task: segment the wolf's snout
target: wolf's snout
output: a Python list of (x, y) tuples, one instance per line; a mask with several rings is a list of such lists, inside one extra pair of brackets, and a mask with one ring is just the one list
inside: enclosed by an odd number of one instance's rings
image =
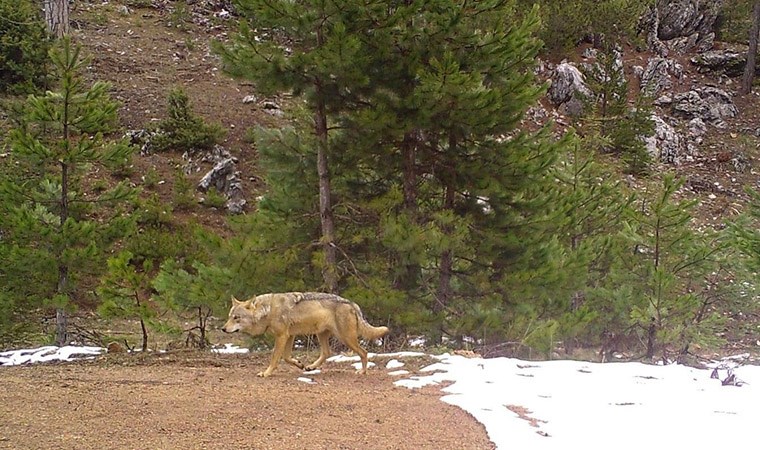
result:
[(222, 327), (222, 331), (226, 333), (233, 333), (239, 331), (241, 327), (237, 324), (231, 324), (227, 323)]

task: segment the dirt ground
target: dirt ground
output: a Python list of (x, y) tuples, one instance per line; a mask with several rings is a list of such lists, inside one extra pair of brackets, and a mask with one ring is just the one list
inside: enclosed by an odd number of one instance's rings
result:
[[(326, 363), (322, 373), (308, 376), (316, 383), (309, 384), (296, 379), (303, 374), (292, 366), (284, 365), (270, 378), (262, 379), (254, 375), (267, 365), (268, 355), (218, 355), (205, 352), (191, 351), (162, 354), (143, 358), (125, 355), (105, 356), (93, 361), (0, 368), (0, 449), (313, 449), (493, 449), (484, 428), (465, 412), (440, 400), (441, 390), (432, 387), (416, 390), (394, 386), (382, 360), (364, 376), (357, 375), (348, 363)], [(411, 371), (427, 365), (430, 361), (404, 360)]]

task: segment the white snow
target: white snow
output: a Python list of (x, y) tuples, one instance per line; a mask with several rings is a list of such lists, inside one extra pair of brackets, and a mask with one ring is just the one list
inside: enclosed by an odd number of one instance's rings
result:
[(404, 366), (405, 364), (397, 359), (390, 359), (386, 364), (386, 368), (389, 369), (397, 369)]
[(633, 362), (597, 363), (566, 361), (530, 362), (507, 358), (481, 359), (447, 354), (439, 357), (439, 362), (422, 369), (432, 374), (395, 381), (397, 385), (412, 388), (445, 382), (454, 382), (442, 391), (448, 394), (442, 400), (466, 410), (485, 426), (490, 439), (501, 449), (514, 448), (546, 449), (567, 448), (606, 448), (612, 442), (617, 449), (664, 448), (677, 443), (677, 448), (705, 449), (738, 447), (744, 448), (760, 413), (760, 399), (754, 384), (760, 383), (760, 366), (734, 367), (733, 374), (745, 383), (741, 386), (723, 386), (721, 382), (728, 375), (727, 369), (719, 370), (720, 379), (712, 379), (710, 369), (697, 369), (675, 364), (664, 366), (647, 365)]
[[(434, 357), (437, 362), (422, 369), (418, 375), (410, 375), (408, 371), (396, 369), (405, 365), (400, 359), (425, 355), (417, 351), (369, 355), (393, 358), (384, 365), (388, 375), (402, 378), (395, 381), (396, 385), (413, 389), (428, 385), (446, 384), (442, 401), (462, 408), (484, 425), (490, 439), (499, 449), (516, 448), (542, 449), (573, 448), (602, 449), (611, 446), (620, 449), (661, 448), (671, 447), (697, 449), (744, 448), (754, 439), (755, 427), (760, 414), (760, 396), (755, 385), (760, 384), (760, 366), (742, 365), (749, 355), (738, 355), (715, 362), (703, 370), (675, 364), (662, 366), (628, 362), (596, 363), (564, 360), (537, 362), (506, 358), (483, 359), (446, 354)], [(0, 366), (94, 357), (105, 350), (97, 347), (47, 347), (0, 352)], [(335, 355), (329, 361), (359, 365), (358, 358)], [(238, 353), (248, 351), (229, 344), (213, 350), (222, 353)], [(309, 384), (317, 384), (312, 377), (300, 376), (295, 380)], [(736, 378), (732, 385), (721, 384), (731, 374)], [(319, 370), (302, 375), (319, 375)]]
[(96, 347), (68, 346), (61, 347), (53, 346), (46, 346), (38, 348), (8, 351), (0, 352), (0, 365), (6, 366), (55, 361), (70, 361), (74, 359), (85, 358), (91, 358), (103, 352), (104, 348)]
[(216, 353), (225, 354), (230, 354), (249, 353), (249, 348), (241, 348), (233, 344), (228, 343), (221, 347), (212, 348), (212, 352)]

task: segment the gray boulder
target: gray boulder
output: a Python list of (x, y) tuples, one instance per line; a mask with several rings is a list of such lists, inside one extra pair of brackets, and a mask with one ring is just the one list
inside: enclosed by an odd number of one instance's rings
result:
[(681, 79), (683, 75), (683, 66), (674, 60), (660, 57), (656, 57), (649, 60), (648, 64), (641, 75), (641, 89), (647, 96), (655, 97), (663, 91), (671, 88), (673, 84), (671, 78)]
[(723, 49), (721, 50), (712, 50), (704, 52), (695, 56), (690, 59), (691, 63), (696, 66), (698, 71), (702, 73), (709, 72), (716, 72), (725, 74), (726, 76), (733, 77), (742, 76), (746, 63), (746, 52), (740, 52), (730, 49)]
[(563, 62), (556, 67), (551, 79), (551, 85), (548, 92), (549, 98), (554, 105), (559, 107), (564, 112), (571, 115), (578, 115), (582, 110), (582, 105), (581, 98), (591, 93), (584, 81), (584, 77), (581, 71), (571, 63)]
[(668, 45), (672, 50), (685, 51), (695, 50), (706, 51), (713, 47), (715, 35), (713, 31), (716, 20), (724, 0), (666, 0), (657, 2), (658, 29), (657, 34), (658, 38), (663, 41), (677, 40)]
[(674, 95), (671, 110), (672, 115), (679, 118), (690, 120), (695, 118), (699, 118), (708, 123), (719, 128), (726, 128), (725, 118), (732, 118), (738, 116), (738, 111), (729, 94), (725, 91), (714, 87), (707, 86), (698, 88), (682, 93)]
[(652, 117), (655, 127), (654, 134), (645, 138), (644, 141), (648, 152), (652, 158), (665, 163), (674, 164), (680, 164), (684, 157), (685, 144), (680, 134), (669, 124), (659, 116), (653, 114)]

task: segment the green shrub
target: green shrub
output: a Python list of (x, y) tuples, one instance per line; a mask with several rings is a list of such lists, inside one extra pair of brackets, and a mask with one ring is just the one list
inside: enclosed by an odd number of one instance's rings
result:
[(51, 43), (40, 15), (38, 5), (30, 0), (0, 0), (0, 93), (8, 93), (17, 94), (34, 92), (37, 88), (44, 86), (47, 72), (48, 53)]
[(215, 188), (212, 188), (208, 190), (204, 199), (203, 204), (208, 207), (213, 208), (220, 209), (224, 207), (227, 201), (226, 197)]
[(139, 200), (135, 206), (136, 222), (141, 226), (145, 226), (157, 228), (162, 227), (169, 227), (172, 223), (173, 214), (172, 206), (164, 204), (156, 192), (144, 200)]
[(219, 124), (208, 124), (200, 117), (195, 116), (192, 112), (187, 94), (180, 88), (175, 88), (168, 95), (168, 118), (160, 122), (157, 127), (158, 133), (153, 139), (152, 143), (157, 151), (173, 150), (194, 152), (200, 150), (207, 150), (212, 148), (221, 141), (224, 135), (224, 131)]
[(131, 8), (152, 8), (153, 6), (152, 0), (126, 0), (125, 2), (126, 6), (130, 7)]
[(579, 0), (569, 1), (547, 0), (517, 0), (518, 7), (525, 11), (535, 4), (539, 4), (542, 25), (539, 35), (548, 50), (553, 51), (561, 51), (572, 48), (580, 42), (591, 38), (595, 45), (615, 39), (634, 41), (639, 38), (636, 33), (640, 18), (650, 4), (652, 0)]
[(155, 166), (151, 166), (146, 172), (143, 178), (143, 183), (146, 188), (151, 189), (157, 187), (160, 180), (160, 175), (156, 169)]
[(148, 259), (158, 264), (168, 259), (177, 260), (181, 260), (193, 255), (196, 253), (193, 235), (189, 227), (182, 226), (179, 230), (165, 227), (156, 228), (147, 226), (134, 235), (126, 242), (125, 249), (133, 255), (132, 261), (137, 264), (141, 264)]
[(172, 199), (175, 210), (190, 210), (194, 208), (196, 204), (196, 200), (194, 193), (193, 185), (182, 170), (183, 169), (178, 169), (175, 176), (173, 191), (173, 197)]

